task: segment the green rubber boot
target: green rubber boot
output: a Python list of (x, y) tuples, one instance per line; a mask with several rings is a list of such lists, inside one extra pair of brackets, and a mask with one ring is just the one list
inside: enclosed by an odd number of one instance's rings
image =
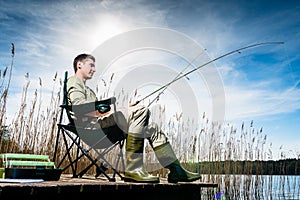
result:
[(129, 133), (127, 137), (126, 146), (126, 157), (127, 161), (126, 166), (124, 180), (126, 182), (130, 182), (151, 183), (159, 183), (159, 178), (155, 176), (149, 174), (144, 167), (143, 160), (144, 142), (144, 138), (135, 137), (135, 136)]
[(183, 182), (192, 182), (201, 179), (201, 175), (199, 174), (190, 172), (186, 170), (182, 167), (173, 150), (169, 142), (165, 142), (167, 143), (161, 145), (154, 148), (154, 151), (158, 160), (162, 166), (170, 170), (169, 174), (168, 175), (168, 182), (172, 183)]

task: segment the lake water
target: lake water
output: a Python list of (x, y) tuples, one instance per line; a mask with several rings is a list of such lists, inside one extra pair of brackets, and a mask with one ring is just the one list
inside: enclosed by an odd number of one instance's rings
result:
[(227, 199), (242, 200), (300, 200), (300, 176), (274, 175), (209, 175), (203, 175), (203, 181), (206, 182), (210, 179), (214, 182), (219, 184), (219, 189), (212, 189), (202, 190), (202, 194), (203, 199), (208, 199), (223, 200)]

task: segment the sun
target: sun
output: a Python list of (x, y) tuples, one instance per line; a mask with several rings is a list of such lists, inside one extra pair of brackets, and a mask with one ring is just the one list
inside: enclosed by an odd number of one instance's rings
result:
[(132, 26), (119, 18), (117, 16), (113, 16), (108, 14), (103, 15), (103, 14), (98, 17), (98, 19), (94, 25), (92, 34), (90, 36), (90, 40), (97, 46), (116, 35), (120, 34), (125, 31), (128, 31)]

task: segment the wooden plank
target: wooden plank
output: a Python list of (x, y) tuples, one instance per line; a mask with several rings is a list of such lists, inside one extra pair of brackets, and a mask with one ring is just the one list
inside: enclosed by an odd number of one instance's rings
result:
[(166, 178), (160, 178), (161, 182), (153, 184), (151, 183), (133, 183), (125, 182), (117, 178), (116, 182), (109, 182), (106, 178), (101, 176), (96, 178), (92, 175), (81, 178), (72, 178), (72, 175), (68, 174), (63, 174), (59, 181), (47, 181), (36, 183), (0, 183), (0, 200), (10, 200), (14, 198), (27, 199), (44, 200), (45, 197), (55, 199), (73, 199), (71, 200), (93, 199), (97, 196), (107, 196), (111, 199), (124, 199), (129, 198), (132, 200), (137, 200), (141, 199), (146, 200), (162, 199), (167, 200), (178, 200), (201, 199), (201, 189), (206, 188), (211, 188), (212, 190), (219, 185), (215, 183), (205, 183), (197, 181), (189, 183), (168, 183)]

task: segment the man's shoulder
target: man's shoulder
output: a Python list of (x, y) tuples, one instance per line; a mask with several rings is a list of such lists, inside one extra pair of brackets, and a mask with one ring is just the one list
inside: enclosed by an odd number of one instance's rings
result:
[(69, 82), (78, 80), (76, 79), (78, 78), (74, 75), (71, 76), (67, 78), (69, 79), (67, 81)]
[(70, 76), (67, 81), (67, 85), (70, 85), (81, 84), (82, 81), (74, 75), (72, 76)]

